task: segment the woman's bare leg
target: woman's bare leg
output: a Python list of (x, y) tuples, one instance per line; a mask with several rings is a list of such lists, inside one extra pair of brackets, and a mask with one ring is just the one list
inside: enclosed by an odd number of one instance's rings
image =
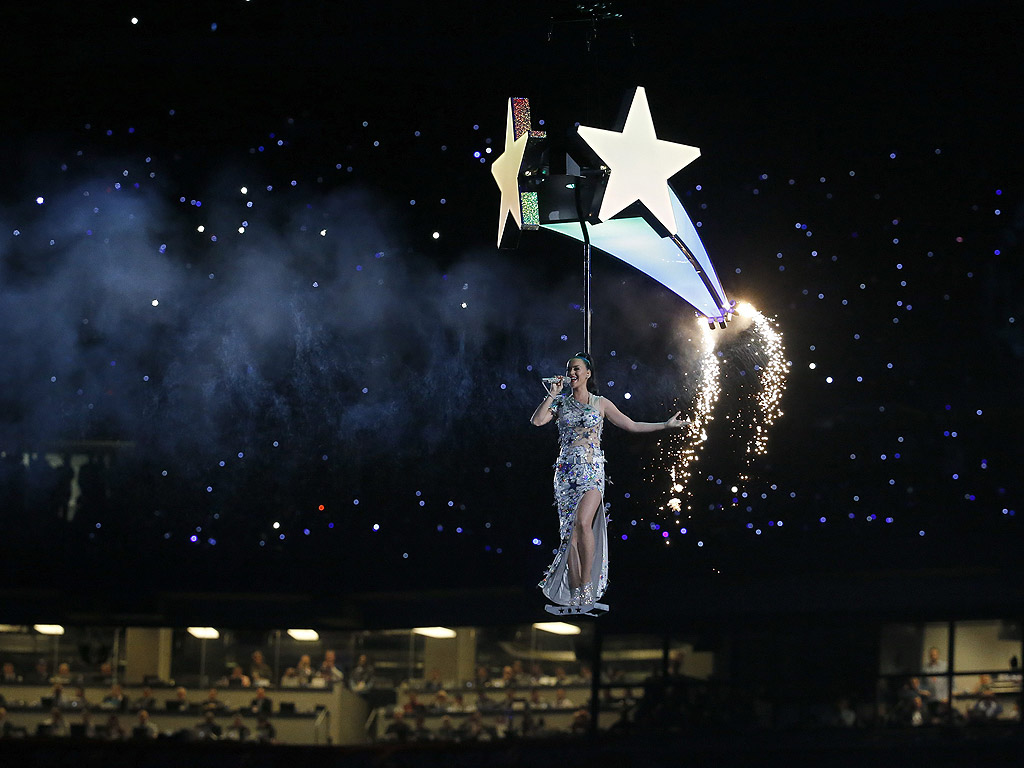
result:
[(585, 493), (578, 504), (575, 521), (570, 541), (568, 567), (569, 587), (575, 589), (590, 581), (595, 551), (595, 541), (593, 526), (596, 513), (601, 501), (601, 492), (593, 488)]

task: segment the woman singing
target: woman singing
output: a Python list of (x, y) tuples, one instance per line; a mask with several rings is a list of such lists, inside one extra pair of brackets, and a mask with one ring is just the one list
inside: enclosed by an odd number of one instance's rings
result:
[[(607, 606), (595, 603), (606, 591), (608, 580), (608, 551), (603, 497), (605, 483), (604, 454), (601, 448), (601, 436), (604, 417), (616, 426), (631, 432), (649, 432), (682, 427), (690, 422), (679, 418), (680, 411), (662, 423), (635, 422), (620, 411), (610, 400), (597, 394), (592, 363), (588, 355), (581, 353), (568, 360), (566, 377), (560, 376), (550, 384), (548, 394), (532, 415), (531, 422), (539, 427), (556, 418), (559, 431), (559, 455), (554, 467), (554, 493), (559, 519), (560, 543), (555, 558), (539, 584), (545, 596), (556, 605), (546, 607), (551, 613), (588, 613), (596, 607), (607, 611)], [(571, 391), (561, 392), (567, 378)], [(571, 610), (559, 609), (555, 606), (568, 606)]]

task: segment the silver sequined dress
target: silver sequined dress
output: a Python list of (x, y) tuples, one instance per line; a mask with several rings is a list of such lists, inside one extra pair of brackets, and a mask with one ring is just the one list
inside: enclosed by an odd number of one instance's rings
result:
[(608, 569), (607, 521), (603, 500), (605, 485), (605, 458), (601, 446), (603, 419), (600, 413), (600, 396), (591, 394), (588, 405), (580, 404), (570, 392), (557, 395), (550, 408), (555, 417), (558, 428), (560, 453), (554, 467), (554, 493), (559, 522), (560, 542), (553, 561), (539, 584), (545, 596), (554, 604), (569, 605), (571, 595), (568, 577), (568, 562), (569, 544), (578, 506), (586, 491), (596, 489), (602, 494), (593, 524), (595, 539), (594, 563), (588, 580), (593, 584), (595, 600), (601, 597), (607, 588)]

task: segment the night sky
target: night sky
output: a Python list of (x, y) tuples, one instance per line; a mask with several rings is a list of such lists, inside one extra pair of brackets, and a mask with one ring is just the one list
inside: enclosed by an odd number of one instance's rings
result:
[[(622, 102), (643, 84), (660, 138), (700, 147), (703, 156), (672, 179), (732, 299), (751, 302), (781, 331), (789, 374), (765, 455), (748, 456), (763, 356), (742, 322), (719, 334), (721, 393), (687, 489), (694, 508), (681, 517), (667, 512), (669, 442), (606, 428), (612, 544), (611, 601), (623, 589), (671, 577), (1012, 562), (1021, 537), (1021, 377), (1024, 361), (1019, 46), (1006, 3), (876, 3), (838, 10), (805, 3), (777, 16), (758, 4), (649, 4), (601, 25), (588, 53), (584, 25), (569, 22), (573, 5), (446, 3), (443, 7), (237, 0), (197, 4), (25, 4), (5, 20), (0, 56), (5, 76), (0, 153), (0, 449), (8, 455), (94, 451), (112, 456), (101, 499), (67, 524), (46, 513), (48, 479), (31, 471), (17, 494), (5, 465), (2, 579), (12, 585), (56, 584), (85, 569), (102, 585), (134, 569), (138, 595), (173, 583), (286, 592), (315, 573), (325, 591), (488, 583), (532, 587), (557, 544), (550, 480), (556, 433), (527, 423), (547, 377), (583, 346), (580, 249), (548, 232), (525, 232), (515, 252), (494, 248), (499, 198), (489, 166), (503, 148), (506, 99), (526, 95), (545, 130), (565, 133), (578, 123), (616, 130)], [(600, 252), (594, 258), (594, 354), (601, 390), (636, 420), (655, 421), (692, 408), (699, 389), (700, 328), (689, 305), (650, 279)], [(55, 565), (45, 573), (29, 567), (43, 556)]]

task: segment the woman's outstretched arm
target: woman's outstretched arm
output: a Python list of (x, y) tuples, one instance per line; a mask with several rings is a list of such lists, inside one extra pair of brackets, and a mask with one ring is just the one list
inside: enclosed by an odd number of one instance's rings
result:
[(690, 424), (689, 419), (679, 419), (681, 412), (678, 411), (666, 421), (654, 423), (650, 422), (636, 422), (621, 412), (610, 399), (603, 398), (603, 415), (614, 425), (628, 432), (651, 432), (663, 430), (680, 428)]

